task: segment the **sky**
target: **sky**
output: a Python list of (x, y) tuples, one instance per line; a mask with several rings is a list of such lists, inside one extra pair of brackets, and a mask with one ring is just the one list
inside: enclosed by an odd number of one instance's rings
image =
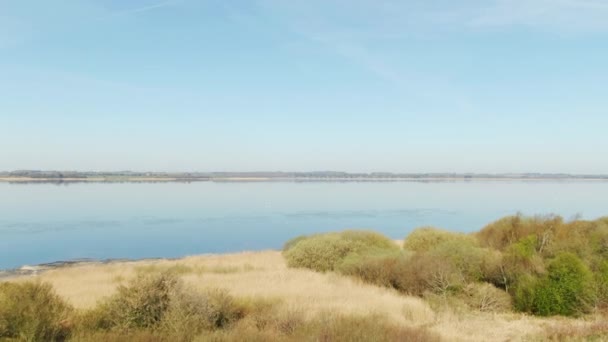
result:
[(0, 171), (23, 169), (100, 171), (301, 171), (328, 170), (358, 172), (530, 172), (608, 174), (608, 0), (241, 0), (60, 0), (56, 1), (0, 0)]

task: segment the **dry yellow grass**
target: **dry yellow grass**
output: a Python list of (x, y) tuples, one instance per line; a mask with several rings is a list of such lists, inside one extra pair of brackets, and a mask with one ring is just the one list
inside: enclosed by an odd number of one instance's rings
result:
[[(114, 293), (118, 285), (127, 281), (138, 273), (169, 269), (179, 273), (185, 282), (194, 288), (225, 288), (235, 296), (276, 298), (281, 300), (288, 306), (310, 315), (329, 310), (353, 314), (379, 313), (388, 317), (396, 323), (411, 326), (427, 326), (448, 341), (516, 341), (541, 339), (546, 329), (554, 324), (555, 319), (542, 319), (519, 314), (498, 314), (444, 311), (436, 313), (420, 298), (402, 295), (392, 290), (365, 284), (355, 280), (332, 273), (322, 274), (307, 270), (287, 268), (280, 251), (265, 251), (220, 255), (193, 256), (177, 260), (162, 260), (114, 263), (101, 265), (81, 265), (50, 270), (35, 277), (53, 285), (57, 292), (77, 308), (91, 308), (101, 299)], [(585, 326), (586, 321), (560, 318), (560, 322)], [(20, 277), (11, 281), (31, 280), (31, 277)]]

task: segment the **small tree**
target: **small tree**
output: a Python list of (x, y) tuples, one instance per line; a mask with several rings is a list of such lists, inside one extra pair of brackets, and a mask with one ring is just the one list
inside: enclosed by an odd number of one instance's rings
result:
[(536, 286), (533, 294), (532, 309), (534, 313), (545, 316), (552, 315), (560, 315), (571, 316), (590, 311), (595, 296), (593, 285), (593, 277), (587, 266), (583, 263), (579, 257), (571, 253), (561, 253), (548, 265), (548, 273)]

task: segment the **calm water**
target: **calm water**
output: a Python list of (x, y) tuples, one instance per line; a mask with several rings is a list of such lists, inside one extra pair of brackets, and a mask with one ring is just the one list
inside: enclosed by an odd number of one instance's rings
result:
[(427, 183), (412, 182), (360, 183), (225, 183), (202, 182), (189, 184), (179, 183), (70, 184), (66, 185), (42, 184), (16, 184), (0, 183), (0, 270), (25, 265), (81, 258), (127, 258), (176, 257), (193, 254), (278, 248), (289, 238), (302, 234), (351, 228), (371, 228), (399, 240), (416, 226), (433, 225), (457, 231), (473, 231), (502, 216), (519, 212), (526, 214), (541, 214), (556, 213), (568, 218), (578, 214), (587, 219), (608, 215), (608, 182), (449, 182)]

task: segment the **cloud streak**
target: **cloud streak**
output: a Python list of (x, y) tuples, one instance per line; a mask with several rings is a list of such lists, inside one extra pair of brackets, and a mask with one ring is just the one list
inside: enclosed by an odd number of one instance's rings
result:
[(180, 0), (169, 0), (161, 2), (155, 4), (138, 7), (123, 10), (114, 12), (109, 17), (115, 17), (126, 16), (151, 11), (157, 10), (174, 5), (180, 2)]
[(123, 17), (158, 10), (179, 4), (185, 0), (167, 0), (138, 7), (122, 9), (115, 9), (103, 6), (97, 1), (90, 0), (86, 1), (72, 0), (57, 4), (53, 2), (38, 2), (31, 0), (15, 1), (0, 2), (0, 49), (8, 48), (39, 37), (65, 32), (79, 26), (88, 25), (92, 22), (96, 22), (118, 17)]
[(412, 14), (413, 6), (405, 7), (399, 3), (391, 1), (382, 1), (374, 4), (370, 1), (360, 1), (350, 2), (338, 0), (324, 2), (314, 0), (305, 4), (285, 3), (273, 0), (260, 0), (262, 9), (278, 17), (287, 29), (339, 56), (349, 63), (355, 65), (378, 78), (394, 86), (397, 91), (414, 99), (427, 103), (435, 103), (438, 98), (451, 103), (455, 112), (471, 109), (471, 102), (467, 95), (460, 91), (457, 85), (437, 74), (428, 74), (402, 63), (396, 63), (384, 49), (374, 46), (379, 42), (389, 42), (400, 45), (407, 44), (407, 38), (421, 37), (416, 31), (421, 22)]
[(438, 32), (455, 30), (488, 29), (494, 27), (504, 27), (508, 28), (522, 26), (556, 33), (569, 32), (608, 32), (608, 0), (494, 0), (488, 1), (474, 0), (452, 1), (440, 0), (431, 2), (422, 0), (401, 1), (393, 0), (361, 0), (355, 1), (333, 0), (309, 0), (306, 4), (273, 0), (257, 0), (262, 6), (277, 9), (292, 16), (296, 15), (309, 17), (309, 23), (328, 25), (332, 23), (341, 23), (349, 26), (342, 28), (340, 35), (356, 34), (373, 38), (396, 38), (407, 36), (425, 34), (434, 34)]
[(563, 32), (603, 32), (608, 31), (608, 1), (592, 0), (498, 0), (475, 14), (470, 15), (468, 22), (469, 26), (478, 28), (491, 27), (511, 27), (524, 26), (562, 33)]

